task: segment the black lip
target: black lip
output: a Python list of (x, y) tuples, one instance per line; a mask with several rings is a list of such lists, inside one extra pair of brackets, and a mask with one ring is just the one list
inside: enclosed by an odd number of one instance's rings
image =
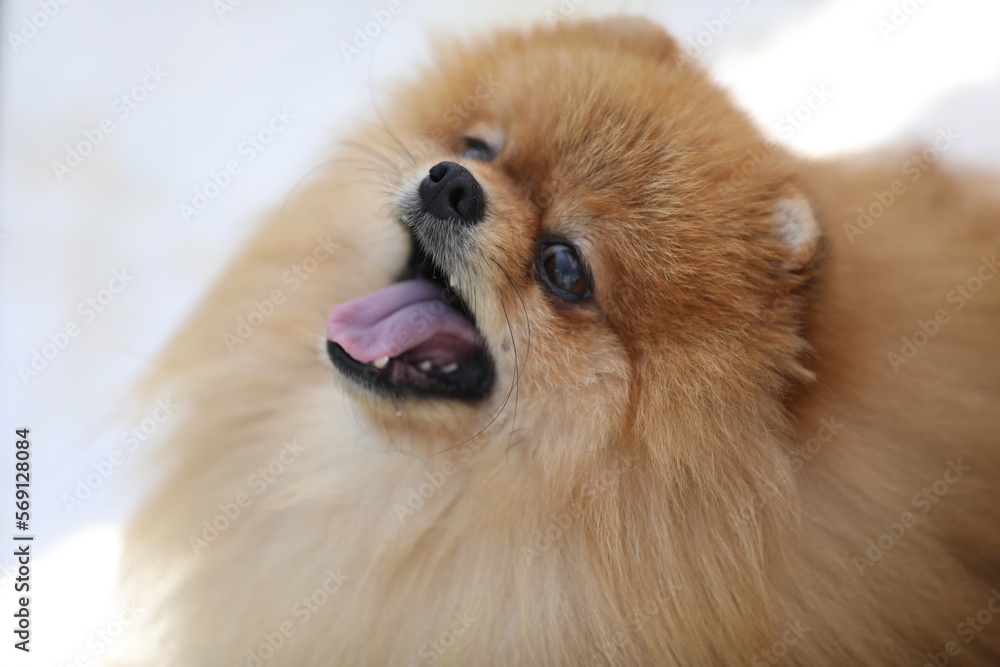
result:
[[(417, 371), (405, 361), (405, 353), (391, 360), (382, 370), (353, 358), (337, 343), (327, 340), (327, 353), (333, 364), (343, 376), (371, 393), (392, 399), (443, 398), (474, 402), (484, 399), (492, 390), (495, 374), (495, 365), (485, 343), (479, 353), (456, 371), (448, 375), (430, 375)], [(411, 253), (397, 282), (421, 277), (440, 285), (447, 294), (452, 307), (458, 309), (478, 328), (474, 315), (458, 294), (450, 289), (447, 275), (430, 257), (407, 225), (411, 240)]]
[(416, 376), (401, 385), (392, 381), (396, 372), (392, 365), (407, 363), (396, 359), (391, 360), (384, 369), (379, 369), (354, 359), (337, 343), (327, 340), (327, 352), (335, 367), (345, 376), (363, 388), (375, 394), (394, 399), (435, 398), (446, 398), (473, 402), (485, 398), (492, 388), (494, 373), (492, 361), (486, 351), (448, 377)]

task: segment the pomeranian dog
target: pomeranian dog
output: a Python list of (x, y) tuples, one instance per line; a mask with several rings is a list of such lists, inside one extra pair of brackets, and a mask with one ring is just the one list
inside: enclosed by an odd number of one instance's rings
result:
[(363, 129), (268, 221), (161, 357), (151, 388), (181, 403), (184, 413), (162, 446), (163, 480), (135, 521), (128, 545), (129, 585), (144, 607), (146, 664), (195, 666), (630, 665), (1000, 665), (1000, 523), (1000, 190), (988, 174), (946, 172), (931, 146), (889, 155), (816, 163), (771, 143), (662, 29), (640, 18), (623, 18), (501, 33), (470, 46), (445, 46), (419, 80), (399, 91), (383, 124)]

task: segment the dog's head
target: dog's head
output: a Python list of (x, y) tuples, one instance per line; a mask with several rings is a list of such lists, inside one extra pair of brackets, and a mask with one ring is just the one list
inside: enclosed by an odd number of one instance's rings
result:
[[(388, 136), (372, 144), (382, 153), (395, 146), (390, 208), (410, 242), (409, 260), (398, 268), (398, 283), (333, 309), (327, 326), (329, 356), (363, 405), (389, 419), (405, 408), (410, 438), (424, 422), (458, 442), (495, 423), (534, 433), (551, 448), (604, 448), (621, 442), (692, 438), (733, 431), (735, 423), (765, 429), (779, 411), (780, 393), (800, 375), (802, 297), (820, 236), (810, 208), (794, 184), (793, 163), (780, 149), (768, 143), (662, 30), (642, 20), (620, 19), (503, 35), (481, 45), (443, 49), (434, 68), (393, 103)], [(429, 449), (448, 447), (439, 438)]]

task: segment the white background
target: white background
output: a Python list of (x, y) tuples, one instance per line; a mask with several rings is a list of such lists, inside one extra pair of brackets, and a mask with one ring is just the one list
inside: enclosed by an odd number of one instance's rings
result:
[[(0, 665), (62, 665), (95, 660), (99, 643), (87, 637), (101, 628), (113, 631), (119, 603), (110, 598), (122, 525), (142, 490), (133, 452), (72, 512), (63, 501), (120, 443), (124, 431), (148, 414), (122, 412), (132, 384), (254, 227), (261, 212), (280, 203), (312, 166), (322, 163), (356, 118), (366, 117), (394, 79), (412, 75), (432, 39), (471, 39), (494, 26), (544, 20), (559, 13), (560, 4), (513, 0), (478, 5), (465, 0), (401, 0), (401, 12), (350, 62), (341, 50), (386, 2), (243, 1), (226, 13), (208, 0), (162, 2), (22, 0), (4, 2), (0, 112), (0, 343), (3, 355), (0, 377), (0, 527)], [(822, 156), (930, 138), (947, 125), (960, 136), (946, 160), (1000, 164), (1000, 44), (995, 35), (1000, 6), (995, 0), (730, 0), (614, 3), (564, 0), (561, 11), (576, 18), (623, 10), (644, 14), (665, 25), (685, 44), (704, 43), (700, 58), (764, 127), (779, 133), (778, 123), (822, 85), (833, 96), (784, 139), (804, 154)], [(13, 430), (30, 426), (33, 444), (33, 650), (30, 658), (11, 648), (13, 497)], [(243, 170), (189, 225), (178, 209), (209, 181), (209, 173), (236, 158)], [(266, 125), (275, 108), (287, 109), (295, 118), (252, 162), (238, 153), (239, 144)], [(78, 167), (59, 178), (52, 167), (107, 117), (115, 125)], [(81, 328), (36, 376), (23, 381), (19, 370), (71, 321)], [(77, 308), (107, 286), (116, 268), (135, 277), (91, 322)], [(123, 119), (114, 102), (140, 84), (149, 66), (166, 74)], [(885, 29), (894, 14), (899, 30)]]

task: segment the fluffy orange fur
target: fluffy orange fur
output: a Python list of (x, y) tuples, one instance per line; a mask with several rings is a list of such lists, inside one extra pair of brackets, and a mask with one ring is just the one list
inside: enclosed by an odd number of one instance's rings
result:
[[(660, 28), (636, 18), (500, 33), (473, 46), (446, 48), (418, 81), (401, 89), (383, 128), (362, 130), (331, 164), (274, 213), (161, 358), (150, 391), (179, 398), (186, 412), (162, 446), (164, 480), (135, 521), (128, 547), (130, 592), (147, 606), (143, 664), (195, 665), (919, 665), (944, 655), (952, 664), (989, 665), (1000, 663), (1000, 279), (995, 279), (1000, 216), (997, 180), (930, 167), (863, 230), (857, 212), (899, 177), (908, 153), (819, 163), (803, 160), (772, 144)], [(325, 359), (323, 325), (330, 307), (392, 282), (406, 259), (409, 237), (393, 219), (393, 201), (442, 160), (460, 161), (482, 182), (491, 202), (467, 261), (448, 269), (473, 312), (496, 365), (496, 389), (482, 402), (382, 399), (343, 381)], [(554, 304), (532, 269), (536, 241), (543, 232), (574, 238), (585, 253), (595, 283), (592, 303)], [(463, 135), (502, 136), (502, 148), (490, 162), (457, 158)], [(273, 311), (249, 337), (234, 337), (238, 319), (278, 291)], [(289, 278), (308, 257), (316, 270)]]

